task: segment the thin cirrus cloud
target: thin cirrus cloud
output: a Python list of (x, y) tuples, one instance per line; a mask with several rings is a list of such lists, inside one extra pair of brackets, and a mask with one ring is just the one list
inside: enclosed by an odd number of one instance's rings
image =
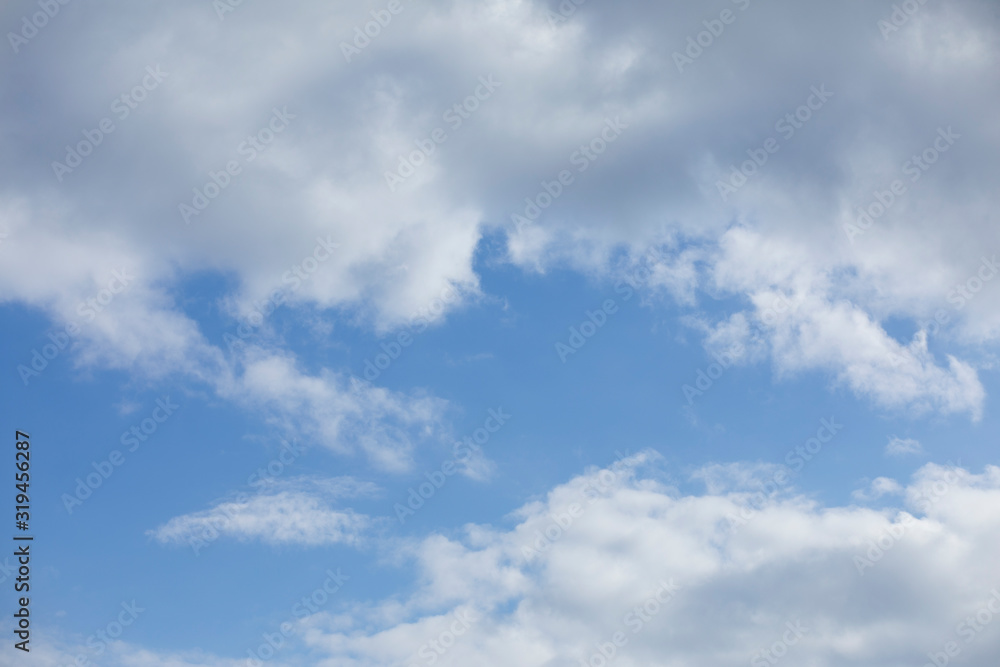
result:
[(884, 477), (878, 477), (868, 483), (867, 488), (858, 489), (852, 492), (852, 498), (860, 502), (870, 502), (878, 500), (884, 496), (889, 495), (896, 495), (902, 493), (903, 487), (896, 480)]
[(371, 525), (371, 519), (350, 509), (340, 509), (335, 506), (337, 499), (357, 497), (377, 492), (377, 487), (348, 478), (321, 480), (295, 478), (266, 485), (262, 490), (247, 497), (218, 502), (208, 509), (175, 517), (147, 533), (161, 544), (184, 545), (225, 537), (243, 541), (257, 541), (272, 545), (293, 544), (312, 546), (335, 544), (358, 545)]
[(442, 431), (448, 403), (425, 392), (405, 393), (375, 386), (367, 381), (326, 370), (314, 376), (301, 371), (293, 355), (249, 346), (241, 358), (241, 371), (219, 388), (220, 394), (250, 407), (263, 410), (267, 420), (294, 436), (304, 436), (310, 441), (320, 443), (341, 454), (363, 452), (375, 468), (391, 472), (404, 472), (412, 466), (412, 458), (416, 444)]
[(924, 449), (919, 441), (911, 438), (901, 438), (894, 436), (889, 439), (885, 449), (885, 455), (893, 457), (919, 456), (924, 454)]

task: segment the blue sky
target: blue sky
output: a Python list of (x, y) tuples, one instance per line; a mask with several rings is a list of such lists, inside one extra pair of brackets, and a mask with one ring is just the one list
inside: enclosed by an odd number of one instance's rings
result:
[[(521, 1), (327, 4), (302, 1), (280, 7), (186, 2), (161, 8), (57, 6), (27, 29), (45, 3), (14, 2), (0, 11), (10, 47), (2, 63), (0, 237), (0, 356), (6, 428), (32, 434), (32, 652), (17, 651), (8, 631), (0, 655), (3, 665), (329, 666), (454, 665), (721, 665), (725, 664), (916, 665), (942, 655), (970, 665), (992, 665), (1000, 645), (991, 606), (1000, 508), (997, 346), (995, 159), (996, 17), (988, 2), (814, 5), (736, 0), (704, 5)], [(0, 561), (4, 608), (15, 607), (9, 559)]]

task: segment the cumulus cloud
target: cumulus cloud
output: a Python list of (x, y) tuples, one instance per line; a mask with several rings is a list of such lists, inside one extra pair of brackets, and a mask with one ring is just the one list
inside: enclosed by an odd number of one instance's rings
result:
[(746, 294), (753, 306), (742, 319), (720, 324), (709, 335), (709, 342), (727, 341), (749, 351), (759, 339), (751, 337), (745, 322), (753, 320), (755, 333), (767, 342), (779, 377), (806, 370), (823, 370), (833, 374), (837, 381), (884, 407), (919, 412), (967, 413), (977, 421), (981, 416), (985, 392), (974, 367), (948, 354), (946, 366), (940, 365), (929, 350), (926, 331), (918, 331), (907, 345), (891, 337), (879, 321), (854, 301), (845, 298), (854, 287), (851, 281), (835, 281), (809, 261), (807, 247), (763, 236), (746, 228), (732, 228), (722, 239), (719, 261), (714, 265), (714, 283), (721, 288)]
[[(306, 645), (328, 656), (319, 665), (419, 665), (431, 655), (442, 665), (578, 665), (600, 651), (619, 631), (625, 641), (615, 648), (617, 664), (733, 665), (765, 660), (764, 649), (785, 653), (799, 665), (920, 664), (950, 641), (957, 641), (966, 664), (987, 667), (1000, 647), (992, 625), (979, 632), (963, 621), (992, 603), (996, 612), (993, 554), (1000, 543), (1000, 468), (989, 466), (981, 474), (933, 465), (924, 466), (904, 490), (904, 508), (879, 510), (856, 507), (826, 507), (804, 496), (768, 497), (749, 517), (741, 511), (754, 493), (748, 489), (686, 496), (651, 479), (648, 459), (627, 467), (593, 472), (570, 480), (515, 514), (518, 524), (509, 528), (469, 525), (460, 536), (432, 535), (411, 551), (420, 573), (418, 590), (406, 601), (353, 607), (349, 617), (319, 614), (304, 622)], [(664, 584), (676, 587), (674, 595), (663, 594)], [(455, 619), (476, 618), (465, 628)], [(740, 479), (763, 473), (748, 470)]]
[[(416, 586), (408, 596), (376, 602), (346, 602), (343, 611), (318, 613), (296, 622), (298, 638), (283, 657), (295, 664), (304, 649), (318, 665), (382, 667), (423, 664), (433, 657), (436, 664), (555, 665), (602, 664), (597, 656), (613, 651), (617, 665), (659, 664), (666, 658), (678, 665), (769, 664), (768, 655), (826, 667), (856, 664), (920, 664), (955, 642), (966, 665), (988, 667), (1000, 646), (1000, 636), (992, 630), (1000, 613), (1000, 594), (992, 556), (1000, 545), (1000, 468), (988, 466), (978, 474), (953, 466), (924, 465), (905, 486), (879, 479), (874, 486), (901, 492), (903, 505), (895, 508), (829, 507), (795, 493), (759, 495), (771, 471), (766, 465), (725, 464), (694, 473), (694, 479), (715, 480), (704, 494), (688, 495), (666, 485), (662, 459), (643, 452), (605, 469), (591, 469), (512, 513), (509, 528), (470, 524), (454, 535), (435, 534), (418, 541), (391, 545), (416, 565)], [(218, 666), (235, 664), (225, 658), (189, 653), (162, 654), (116, 641), (109, 652), (109, 665)], [(275, 510), (296, 525), (294, 541), (311, 534), (321, 541), (330, 537), (329, 516), (310, 503), (278, 501)], [(297, 481), (313, 495), (349, 496), (373, 491), (352, 479)], [(257, 537), (274, 528), (265, 509), (256, 505), (231, 528), (234, 535)], [(48, 642), (42, 664), (58, 665), (74, 654), (71, 643)], [(192, 526), (203, 526), (199, 515), (188, 515)]]

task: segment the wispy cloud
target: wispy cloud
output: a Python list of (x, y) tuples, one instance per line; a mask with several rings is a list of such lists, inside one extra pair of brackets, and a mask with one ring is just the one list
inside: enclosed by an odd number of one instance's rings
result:
[(176, 517), (146, 533), (162, 544), (187, 544), (196, 540), (215, 539), (220, 536), (232, 537), (241, 541), (258, 541), (268, 544), (299, 544), (309, 546), (340, 543), (354, 545), (359, 543), (372, 522), (370, 518), (354, 511), (335, 507), (335, 501), (341, 498), (373, 494), (378, 487), (348, 478), (317, 480), (295, 478), (279, 482), (271, 482), (264, 491), (251, 497), (219, 502), (209, 509)]
[(892, 436), (885, 448), (885, 454), (892, 457), (915, 456), (923, 455), (924, 451), (920, 442), (914, 439), (906, 438), (901, 438)]

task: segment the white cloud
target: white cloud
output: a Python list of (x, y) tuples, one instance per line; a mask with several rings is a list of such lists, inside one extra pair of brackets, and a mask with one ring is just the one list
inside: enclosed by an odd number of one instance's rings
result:
[[(0, 157), (0, 301), (37, 307), (62, 328), (123, 268), (137, 277), (100, 317), (85, 322), (70, 354), (78, 366), (123, 369), (158, 378), (177, 373), (263, 415), (269, 422), (347, 455), (360, 452), (381, 469), (404, 471), (418, 442), (437, 433), (446, 405), (432, 396), (376, 388), (330, 368), (309, 372), (291, 350), (256, 347), (230, 359), (185, 312), (182, 288), (201, 275), (223, 276), (235, 286), (219, 298), (243, 305), (280, 287), (293, 308), (316, 306), (338, 318), (383, 332), (424, 316), (436, 321), (481, 293), (472, 261), (484, 230), (501, 227), (611, 116), (627, 118), (630, 128), (529, 228), (511, 237), (511, 261), (540, 271), (561, 263), (617, 280), (609, 263), (670, 231), (686, 241), (646, 282), (689, 306), (700, 295), (742, 298), (748, 304), (705, 327), (709, 349), (747, 341), (745, 362), (770, 357), (779, 377), (818, 371), (883, 409), (981, 416), (985, 400), (979, 355), (993, 352), (1000, 337), (999, 280), (980, 278), (974, 298), (951, 299), (996, 250), (997, 102), (995, 5), (986, 0), (926, 4), (900, 32), (883, 40), (877, 26), (885, 6), (755, 2), (686, 72), (676, 72), (673, 56), (710, 16), (699, 3), (584, 3), (566, 22), (552, 26), (539, 2), (491, 0), (412, 5), (354, 62), (346, 63), (338, 44), (377, 7), (372, 3), (241, 4), (238, 17), (220, 23), (208, 2), (175, 2), (155, 20), (126, 2), (55, 20), (2, 77), (11, 100), (0, 113), (5, 149)], [(558, 664), (620, 625), (621, 611), (641, 598), (658, 577), (676, 575), (686, 590), (620, 660), (648, 665), (668, 655), (706, 665), (746, 661), (794, 616), (811, 615), (812, 632), (800, 646), (802, 664), (915, 663), (986, 595), (969, 582), (989, 580), (996, 545), (997, 469), (945, 482), (948, 471), (927, 465), (902, 493), (929, 513), (864, 579), (883, 584), (876, 599), (852, 577), (852, 538), (890, 529), (890, 516), (863, 508), (823, 508), (802, 498), (772, 499), (751, 524), (730, 535), (718, 527), (742, 501), (741, 490), (711, 485), (707, 495), (682, 497), (651, 482), (617, 484), (530, 568), (519, 561), (521, 538), (548, 527), (578, 495), (582, 480), (559, 487), (510, 531), (472, 526), (464, 540), (430, 537), (418, 551), (428, 585), (406, 612), (424, 615), (373, 634), (355, 627), (340, 636), (317, 625), (309, 640), (329, 652), (356, 650), (337, 664), (382, 663), (448, 625), (450, 611), (464, 604), (517, 604), (508, 614), (493, 610), (445, 660), (493, 664)], [(236, 538), (352, 541), (368, 519), (334, 507), (326, 496), (284, 489), (240, 507), (224, 504), (176, 519), (172, 535), (202, 528), (224, 511), (241, 517), (225, 529)], [(40, 178), (149, 64), (162, 63), (171, 76), (63, 182)], [(383, 174), (442, 122), (442, 112), (490, 72), (505, 84), (397, 194), (388, 193)], [(826, 82), (836, 96), (730, 199), (722, 202), (715, 183), (775, 131), (774, 120), (795, 109), (811, 86)], [(273, 107), (288, 105), (296, 119), (190, 226), (176, 209), (266, 123)], [(902, 172), (904, 161), (925, 149), (944, 125), (962, 136), (864, 235), (850, 242), (842, 230)], [(293, 291), (283, 276), (309, 256), (318, 236), (336, 239), (339, 249)], [(998, 648), (985, 634), (963, 656), (982, 663)], [(902, 341), (887, 332), (889, 319), (915, 325), (919, 332)], [(282, 511), (298, 518), (285, 532), (270, 532)], [(950, 324), (931, 334), (925, 322), (942, 311)], [(766, 318), (777, 298), (788, 298), (793, 310)], [(13, 26), (20, 18), (10, 5), (1, 11)], [(120, 39), (104, 39), (110, 16)]]
[[(1000, 544), (1000, 468), (988, 467), (981, 475), (931, 465), (923, 467), (905, 491), (910, 512), (850, 507), (824, 507), (803, 497), (768, 498), (745, 524), (733, 520), (752, 494), (741, 491), (687, 497), (640, 476), (620, 475), (598, 493), (588, 493), (588, 485), (601, 485), (599, 471), (554, 488), (545, 501), (526, 505), (513, 529), (467, 526), (462, 537), (429, 536), (413, 553), (420, 572), (420, 588), (401, 606), (398, 601), (353, 608), (347, 616), (318, 615), (306, 621), (305, 643), (329, 656), (321, 664), (341, 667), (421, 664), (420, 650), (435, 652), (440, 665), (577, 665), (620, 630), (628, 640), (615, 658), (621, 666), (660, 664), (669, 655), (672, 664), (725, 665), (749, 663), (783, 637), (789, 622), (809, 630), (787, 651), (790, 661), (827, 667), (855, 664), (917, 664), (951, 640), (959, 641), (965, 665), (988, 667), (1000, 648), (1000, 636), (991, 626), (967, 643), (956, 635), (958, 625), (990, 601), (996, 582), (992, 555)], [(671, 579), (681, 589), (640, 624), (635, 610)], [(457, 638), (446, 633), (456, 614), (471, 608), (482, 616)], [(552, 541), (532, 561), (525, 562), (522, 547), (535, 544), (548, 529)], [(450, 647), (438, 653), (441, 636)]]
[(371, 524), (370, 518), (348, 509), (334, 508), (336, 499), (372, 493), (374, 488), (351, 479), (317, 480), (294, 479), (268, 485), (258, 493), (218, 503), (209, 509), (173, 518), (147, 534), (163, 544), (187, 544), (199, 541), (212, 541), (223, 535), (243, 541), (255, 540), (274, 545), (291, 543), (312, 546), (341, 543), (351, 545), (358, 544)]
[(350, 454), (357, 450), (363, 451), (375, 467), (392, 472), (401, 472), (411, 468), (414, 440), (421, 440), (439, 432), (447, 402), (421, 392), (408, 395), (378, 387), (359, 379), (324, 370), (317, 376), (306, 375), (297, 366), (296, 359), (287, 353), (270, 352), (256, 347), (248, 347), (242, 361), (242, 372), (219, 388), (221, 394), (260, 410), (274, 423), (292, 433), (301, 434), (342, 454)]
[(889, 439), (889, 441), (885, 448), (885, 453), (887, 456), (898, 457), (913, 455), (923, 455), (924, 451), (920, 442), (914, 439), (906, 438), (901, 438), (894, 436)]
[[(790, 2), (754, 4), (683, 74), (672, 57), (708, 17), (700, 6), (589, 3), (554, 25), (540, 4), (518, 0), (408, 7), (361, 55), (346, 63), (339, 46), (375, 7), (306, 2), (287, 8), (240, 6), (238, 20), (222, 21), (204, 3), (178, 3), (156, 20), (110, 8), (123, 40), (95, 40), (109, 13), (89, 13), (79, 26), (56, 20), (45, 28), (51, 49), (33, 48), (10, 87), (21, 103), (6, 106), (0, 121), (13, 142), (0, 163), (8, 187), (0, 192), (1, 298), (39, 306), (61, 323), (102, 276), (121, 264), (141, 272), (129, 306), (95, 324), (79, 359), (120, 367), (212, 372), (221, 364), (216, 350), (170, 296), (182, 280), (205, 271), (234, 278), (233, 298), (243, 306), (281, 288), (292, 307), (314, 305), (380, 332), (425, 317), (436, 321), (481, 293), (472, 258), (484, 231), (502, 226), (564, 168), (576, 179), (532, 225), (510, 239), (513, 262), (541, 270), (561, 262), (606, 276), (619, 249), (633, 250), (667, 235), (698, 247), (658, 266), (649, 281), (686, 304), (726, 275), (726, 255), (706, 259), (700, 249), (727, 243), (734, 220), (768, 240), (756, 270), (723, 290), (755, 301), (769, 295), (766, 285), (799, 275), (801, 308), (772, 342), (780, 370), (825, 370), (877, 405), (978, 415), (983, 395), (971, 360), (934, 361), (919, 339), (901, 345), (886, 335), (881, 323), (894, 316), (922, 325), (944, 307), (952, 321), (938, 339), (993, 348), (1000, 334), (993, 280), (959, 309), (947, 303), (949, 292), (975, 275), (982, 255), (995, 253), (996, 135), (991, 129), (994, 89), (980, 85), (994, 73), (997, 53), (988, 2), (922, 7), (920, 17), (887, 41), (878, 32), (879, 6), (816, 6), (789, 19)], [(153, 95), (62, 182), (38, 178), (109, 111), (108, 102), (128, 90), (150, 62), (170, 73)], [(903, 172), (903, 162), (935, 141), (938, 127), (952, 127), (961, 138), (861, 237), (850, 244), (842, 228)], [(775, 121), (794, 111), (820, 83), (835, 95), (726, 203), (715, 182), (777, 131)], [(443, 113), (491, 74), (503, 83), (394, 194), (388, 191), (384, 175), (444, 121)], [(239, 153), (241, 142), (265, 126), (276, 106), (296, 117), (188, 226), (177, 208)], [(619, 115), (630, 127), (580, 173), (571, 156)], [(311, 254), (317, 238), (333, 238), (338, 249), (303, 282), (284, 279)], [(269, 30), (288, 38), (262, 44), (257, 36)], [(447, 304), (440, 298), (452, 288), (463, 296)], [(800, 67), (774, 67), (793, 57)]]
[(852, 492), (852, 498), (860, 502), (870, 502), (881, 498), (886, 495), (897, 495), (903, 492), (903, 487), (894, 479), (883, 477), (877, 477), (868, 484), (867, 488), (862, 489), (858, 489)]
[[(228, 659), (215, 656), (198, 651), (184, 652), (159, 652), (146, 649), (133, 645), (125, 643), (118, 646), (111, 657), (117, 667), (246, 667), (246, 658)], [(289, 663), (279, 660), (270, 662), (271, 667), (283, 667)]]
[[(923, 466), (904, 490), (886, 480), (875, 485), (904, 492), (904, 509), (828, 507), (794, 494), (755, 499), (754, 479), (764, 482), (770, 471), (766, 466), (723, 465), (696, 477), (720, 480), (704, 495), (685, 495), (652, 479), (662, 476), (661, 460), (647, 452), (606, 470), (593, 470), (553, 489), (547, 496), (511, 514), (517, 524), (504, 528), (468, 524), (458, 536), (431, 535), (418, 542), (392, 545), (417, 565), (417, 585), (410, 595), (374, 603), (356, 602), (337, 612), (321, 612), (296, 623), (300, 640), (285, 648), (282, 658), (294, 664), (307, 648), (315, 665), (346, 667), (397, 667), (434, 661), (442, 666), (478, 664), (550, 667), (578, 665), (622, 632), (615, 659), (623, 667), (658, 664), (668, 655), (678, 665), (728, 666), (764, 659), (761, 652), (790, 637), (788, 660), (820, 667), (844, 667), (855, 664), (914, 665), (954, 641), (970, 667), (990, 667), (1000, 646), (1000, 612), (984, 612), (979, 626), (966, 619), (1000, 602), (993, 555), (1000, 546), (1000, 467), (988, 466), (981, 474), (934, 464)], [(229, 667), (233, 660), (189, 653), (161, 654), (117, 641), (110, 648), (108, 665), (135, 665)], [(48, 642), (40, 664), (57, 666), (74, 654), (71, 646)], [(329, 482), (333, 494), (366, 492), (348, 479)], [(313, 506), (292, 503), (289, 514), (317, 518)], [(243, 533), (258, 537), (264, 529), (248, 528), (249, 515)]]
[[(1, 294), (18, 296), (43, 308), (54, 321), (53, 340), (64, 348), (60, 358), (46, 363), (70, 363), (82, 371), (100, 367), (128, 370), (153, 380), (176, 375), (212, 389), (219, 395), (260, 412), (294, 436), (308, 442), (318, 442), (344, 455), (360, 450), (381, 470), (402, 471), (409, 467), (414, 445), (436, 431), (447, 403), (419, 391), (409, 395), (380, 388), (344, 374), (323, 369), (314, 377), (301, 372), (294, 353), (242, 342), (226, 354), (221, 347), (207, 340), (196, 322), (180, 310), (164, 284), (176, 277), (160, 259), (130, 250), (125, 242), (103, 232), (94, 239), (66, 237), (32, 226), (22, 204), (8, 211), (14, 221), (13, 246), (2, 249), (10, 256), (0, 263), (0, 284), (9, 286)], [(35, 364), (30, 347), (25, 345), (17, 371), (29, 386), (46, 369)], [(47, 248), (31, 262), (29, 247)]]
[(761, 480), (770, 478), (772, 480), (783, 471), (787, 475), (789, 470), (786, 466), (772, 463), (736, 463), (720, 464), (714, 463), (700, 467), (691, 474), (691, 478), (701, 481), (705, 486), (708, 493), (712, 495), (718, 495), (730, 492), (737, 492), (756, 491), (760, 489)]
[[(99, 664), (103, 667), (246, 667), (246, 658), (232, 659), (215, 656), (199, 651), (158, 652), (121, 640), (104, 641), (96, 636), (91, 636), (89, 645), (69, 637), (39, 629), (35, 625), (32, 629), (29, 658), (20, 650), (13, 648), (12, 642), (5, 642), (0, 648), (0, 663), (7, 665), (29, 664), (33, 667), (65, 667), (69, 665), (84, 665)], [(271, 662), (272, 667), (286, 667), (288, 663), (278, 660)], [(104, 647), (99, 654), (95, 647)]]
[(487, 457), (484, 451), (481, 449), (472, 451), (465, 458), (458, 461), (457, 468), (459, 473), (473, 480), (480, 482), (486, 482), (492, 479), (496, 472), (498, 467), (495, 461)]
[[(733, 340), (734, 325), (751, 319), (770, 347), (772, 359), (780, 377), (807, 370), (826, 370), (859, 395), (869, 397), (878, 405), (891, 409), (906, 409), (916, 412), (968, 413), (975, 421), (980, 418), (986, 393), (973, 366), (949, 355), (947, 368), (940, 366), (928, 349), (926, 332), (918, 332), (908, 345), (891, 338), (880, 323), (856, 303), (846, 300), (852, 284), (837, 285), (830, 274), (823, 272), (810, 262), (807, 247), (767, 238), (744, 228), (733, 228), (723, 237), (719, 260), (713, 268), (715, 283), (722, 289), (747, 293), (754, 307), (740, 321), (720, 324), (709, 336), (709, 343)], [(754, 347), (747, 325), (734, 330), (744, 332), (746, 350)]]

